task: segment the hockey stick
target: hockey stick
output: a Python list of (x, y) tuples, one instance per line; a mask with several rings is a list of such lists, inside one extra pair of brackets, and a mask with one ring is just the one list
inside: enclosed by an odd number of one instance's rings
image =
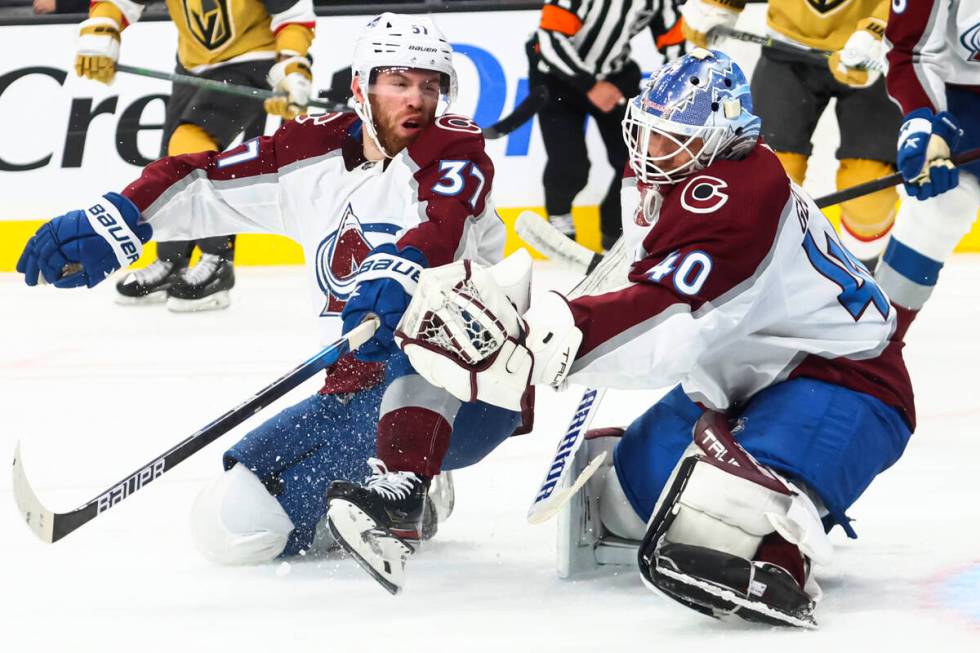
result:
[(529, 120), (542, 108), (549, 98), (547, 88), (543, 85), (532, 88), (528, 95), (510, 114), (488, 128), (483, 129), (483, 134), (486, 139), (491, 140), (499, 138), (512, 132)]
[(524, 241), (549, 258), (562, 261), (584, 274), (590, 273), (602, 259), (602, 255), (592, 251), (572, 240), (536, 213), (529, 211), (524, 211), (518, 217), (515, 223), (515, 230)]
[[(238, 96), (264, 100), (278, 96), (272, 90), (236, 84), (195, 76), (172, 73), (117, 63), (115, 67), (118, 72), (131, 74), (158, 79)], [(343, 104), (310, 99), (308, 106), (324, 109), (329, 112), (352, 112), (353, 108)]]
[[(902, 173), (897, 172), (892, 174), (830, 194), (815, 200), (816, 205), (821, 208), (837, 204), (903, 183)], [(955, 154), (949, 158), (955, 167), (960, 167), (980, 159), (980, 147), (963, 152)]]
[(126, 477), (77, 509), (63, 513), (52, 512), (42, 505), (25, 475), (19, 441), (16, 447), (12, 472), (15, 501), (28, 526), (46, 543), (56, 542), (130, 496), (212, 442), (348, 353), (356, 349), (372, 336), (377, 327), (377, 319), (365, 322), (288, 373), (264, 388), (243, 403), (229, 411), (160, 456)]
[[(816, 63), (820, 62), (824, 63), (833, 53), (826, 50), (796, 46), (773, 38), (722, 26), (712, 28), (712, 33), (716, 32), (722, 36), (771, 48), (782, 52), (805, 56), (811, 59)], [(861, 69), (884, 72), (884, 67), (882, 63), (875, 61), (867, 61), (861, 64)]]
[[(601, 388), (587, 388), (584, 393), (565, 433), (558, 444), (550, 465), (527, 513), (527, 521), (533, 524), (542, 523), (558, 513), (599, 468), (607, 455), (602, 453), (585, 466), (576, 479), (569, 481), (570, 464), (585, 440), (585, 434), (596, 414), (606, 390)], [(569, 294), (572, 298), (599, 291), (603, 288), (617, 284), (620, 277), (626, 278), (622, 265), (627, 262), (625, 243), (621, 238), (609, 251), (607, 255), (601, 258), (602, 266), (590, 272)], [(570, 247), (575, 244), (562, 236), (563, 241), (556, 241), (560, 248)]]

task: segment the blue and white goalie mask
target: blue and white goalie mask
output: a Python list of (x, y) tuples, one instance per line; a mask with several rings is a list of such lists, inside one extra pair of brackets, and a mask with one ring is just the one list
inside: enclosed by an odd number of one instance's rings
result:
[(758, 140), (761, 122), (753, 111), (749, 84), (743, 73), (730, 57), (718, 51), (697, 48), (689, 54), (659, 69), (650, 79), (640, 94), (629, 102), (623, 124), (624, 137), (629, 150), (630, 164), (640, 182), (658, 186), (668, 186), (709, 165), (717, 158), (736, 159), (746, 156)]

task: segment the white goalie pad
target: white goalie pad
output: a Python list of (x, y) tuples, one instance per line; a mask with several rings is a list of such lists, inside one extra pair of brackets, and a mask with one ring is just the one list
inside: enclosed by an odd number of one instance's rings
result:
[[(605, 453), (605, 462), (580, 491), (573, 495), (558, 514), (557, 541), (557, 571), (560, 578), (572, 580), (602, 569), (636, 565), (637, 550), (646, 526), (626, 501), (612, 465), (612, 451), (619, 440), (618, 436), (592, 438), (586, 440), (573, 457), (569, 471), (563, 484), (568, 484), (578, 477), (589, 463)], [(604, 523), (617, 529), (614, 534)]]

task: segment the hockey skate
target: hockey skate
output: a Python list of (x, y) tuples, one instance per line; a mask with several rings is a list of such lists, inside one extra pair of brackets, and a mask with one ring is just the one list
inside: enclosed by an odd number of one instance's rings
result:
[(231, 261), (219, 255), (203, 253), (199, 262), (193, 268), (185, 269), (180, 276), (167, 290), (167, 309), (174, 312), (189, 312), (224, 309), (230, 305), (229, 291), (235, 284), (234, 268)]
[(374, 472), (362, 485), (347, 481), (333, 481), (327, 491), (328, 508), (327, 515), (329, 528), (337, 543), (355, 558), (359, 565), (392, 594), (397, 594), (404, 585), (404, 571), (406, 560), (415, 551), (406, 539), (424, 540), (433, 535), (437, 527), (436, 515), (428, 498), (429, 481), (409, 472), (389, 472), (382, 461), (373, 458), (368, 461)]
[(115, 300), (117, 304), (126, 305), (134, 305), (162, 303), (166, 301), (168, 290), (177, 282), (184, 267), (172, 262), (158, 259), (145, 268), (128, 273), (123, 280), (117, 283)]

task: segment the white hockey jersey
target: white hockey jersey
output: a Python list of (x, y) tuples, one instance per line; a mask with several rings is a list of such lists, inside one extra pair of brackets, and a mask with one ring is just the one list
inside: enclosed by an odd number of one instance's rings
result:
[(887, 57), (889, 65), (887, 84), (889, 95), (899, 103), (905, 114), (919, 108), (929, 108), (935, 112), (946, 111), (946, 84), (970, 87), (980, 94), (980, 3), (975, 0), (892, 0), (885, 38), (890, 48)]
[(666, 192), (659, 213), (641, 210), (649, 190), (637, 184), (630, 172), (623, 183), (624, 230), (636, 253), (626, 286), (608, 293), (574, 299), (568, 303), (584, 338), (567, 380), (585, 385), (626, 388), (657, 388), (681, 383), (689, 397), (712, 409), (725, 410), (749, 400), (758, 391), (788, 378), (811, 377), (867, 393), (902, 411), (912, 427), (915, 423), (911, 384), (901, 354), (902, 343), (890, 339), (896, 328), (896, 312), (870, 275), (841, 245), (833, 228), (810, 198), (790, 182), (773, 152), (760, 144), (742, 161), (719, 160)]
[[(436, 119), (411, 145), (387, 162), (366, 161), (361, 143), (361, 122), (352, 114), (336, 113), (313, 117), (304, 116), (286, 124), (272, 136), (254, 139), (224, 153), (209, 152), (165, 158), (146, 167), (141, 177), (122, 191), (142, 211), (142, 219), (153, 227), (155, 241), (182, 240), (237, 233), (268, 233), (285, 235), (302, 246), (309, 275), (314, 282), (314, 304), (325, 343), (341, 335), (340, 313), (355, 284), (358, 267), (371, 249), (386, 242), (418, 248), (432, 267), (465, 258), (492, 265), (502, 258), (505, 232), (491, 198), (494, 167), (485, 152), (481, 129), (464, 116), (446, 115)], [(335, 391), (351, 391), (355, 385), (349, 384)]]

